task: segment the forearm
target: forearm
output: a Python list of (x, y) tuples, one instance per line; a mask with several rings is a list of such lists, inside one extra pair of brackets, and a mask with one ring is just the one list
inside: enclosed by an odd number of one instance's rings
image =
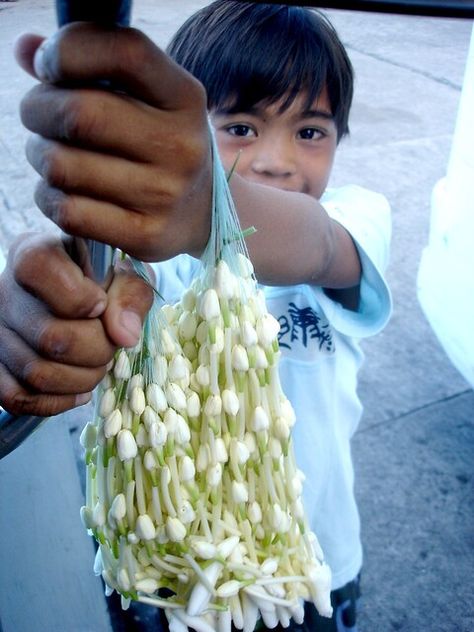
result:
[(247, 182), (235, 174), (231, 179), (230, 186), (242, 227), (254, 226), (258, 231), (246, 240), (259, 282), (271, 285), (285, 285), (305, 283), (331, 288), (348, 288), (358, 285), (361, 273), (360, 264), (356, 248), (348, 232), (339, 224), (330, 218), (321, 204), (309, 196), (298, 193), (282, 191), (269, 187)]

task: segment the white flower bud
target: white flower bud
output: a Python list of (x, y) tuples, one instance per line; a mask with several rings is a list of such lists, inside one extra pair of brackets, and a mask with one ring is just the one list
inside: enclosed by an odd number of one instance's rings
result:
[(172, 358), (171, 359), (168, 366), (169, 379), (174, 382), (174, 381), (178, 381), (187, 377), (189, 372), (185, 359), (181, 355), (177, 355)]
[(202, 295), (200, 307), (200, 315), (204, 320), (209, 321), (219, 316), (220, 314), (220, 308), (219, 299), (217, 293), (214, 289), (210, 288)]
[(135, 586), (136, 590), (148, 594), (152, 594), (157, 591), (159, 586), (157, 580), (151, 577), (147, 577), (140, 580), (136, 581)]
[(271, 528), (275, 531), (280, 531), (284, 519), (283, 514), (284, 513), (281, 507), (278, 503), (274, 503), (268, 510), (268, 520)]
[(196, 330), (196, 339), (197, 343), (201, 346), (205, 343), (206, 343), (208, 335), (208, 325), (206, 321), (201, 321)]
[(139, 387), (139, 388), (143, 389), (144, 385), (144, 378), (142, 374), (140, 373), (136, 373), (138, 374), (133, 375), (129, 381), (127, 387), (127, 396), (130, 398), (132, 392), (135, 387)]
[(135, 532), (139, 539), (147, 541), (154, 539), (156, 531), (152, 520), (148, 514), (144, 514), (137, 517), (135, 528)]
[(166, 386), (166, 395), (169, 406), (179, 411), (186, 410), (186, 397), (183, 391), (178, 384), (171, 382)]
[(82, 447), (86, 450), (91, 450), (95, 447), (97, 439), (97, 428), (95, 424), (88, 422), (84, 427), (81, 433), (80, 438), (80, 443)]
[(158, 421), (150, 426), (148, 430), (148, 435), (149, 443), (151, 447), (156, 448), (160, 447), (164, 445), (167, 439), (168, 434), (167, 429), (165, 425), (162, 421)]
[(193, 480), (195, 476), (196, 470), (193, 460), (187, 455), (181, 457), (179, 464), (179, 477), (182, 482), (185, 482)]
[(146, 405), (145, 396), (143, 389), (139, 386), (135, 386), (131, 391), (129, 403), (131, 409), (133, 413), (137, 415), (141, 415), (144, 411)]
[(233, 348), (231, 354), (231, 363), (233, 368), (238, 371), (248, 371), (249, 367), (249, 362), (246, 350), (242, 345), (236, 344)]
[(276, 437), (281, 440), (287, 440), (290, 435), (290, 428), (285, 418), (280, 416), (275, 419), (274, 426), (274, 432)]
[(93, 517), (93, 512), (90, 508), (86, 506), (82, 506), (80, 510), (80, 516), (82, 523), (85, 528), (90, 530), (94, 529), (96, 525), (95, 525)]
[(178, 335), (182, 341), (189, 341), (193, 339), (196, 333), (198, 323), (196, 315), (192, 312), (188, 311), (184, 311), (181, 315), (178, 322)]
[(143, 461), (144, 468), (148, 471), (152, 471), (158, 467), (158, 463), (157, 462), (154, 454), (151, 450), (147, 450), (144, 456)]
[(190, 502), (186, 500), (184, 500), (181, 506), (178, 511), (178, 516), (180, 520), (183, 524), (188, 524), (194, 521), (196, 515), (194, 510)]
[(265, 575), (273, 575), (278, 569), (278, 560), (274, 558), (267, 558), (267, 559), (263, 561), (260, 567), (261, 572)]
[(253, 411), (250, 421), (250, 428), (255, 432), (263, 431), (268, 429), (270, 425), (270, 422), (267, 414), (265, 410), (262, 406), (256, 406)]
[(161, 311), (165, 318), (168, 323), (169, 324), (173, 324), (177, 318), (178, 314), (177, 310), (174, 306), (167, 303), (162, 306), (160, 311)]
[(132, 459), (136, 456), (138, 451), (136, 442), (134, 437), (131, 431), (127, 429), (122, 429), (117, 436), (117, 449), (118, 455), (121, 461)]
[(245, 279), (251, 277), (254, 272), (254, 268), (252, 263), (249, 258), (242, 254), (243, 253), (238, 253), (238, 260), (239, 272), (241, 276)]
[(131, 589), (131, 584), (128, 572), (126, 568), (122, 568), (118, 571), (117, 576), (117, 583), (119, 587), (122, 591), (127, 592)]
[(196, 359), (198, 354), (196, 346), (193, 341), (185, 341), (183, 345), (183, 352), (188, 360), (192, 363)]
[(160, 418), (153, 408), (150, 406), (146, 406), (144, 411), (143, 414), (143, 422), (145, 426), (146, 429), (148, 430), (150, 426), (159, 421), (160, 421)]
[(257, 344), (258, 340), (257, 332), (253, 326), (249, 321), (244, 321), (241, 326), (240, 332), (242, 344), (247, 348)]
[(208, 560), (216, 557), (217, 553), (217, 548), (215, 545), (203, 540), (192, 540), (190, 544), (197, 556), (203, 559)]
[(188, 424), (182, 416), (178, 414), (177, 416), (177, 420), (175, 436), (177, 442), (183, 445), (189, 443), (191, 438), (191, 433)]
[(122, 427), (127, 429), (131, 429), (133, 420), (133, 414), (131, 410), (129, 405), (128, 400), (124, 400), (121, 405), (122, 423)]
[(246, 432), (244, 436), (244, 442), (250, 454), (254, 453), (257, 449), (257, 446), (255, 437), (252, 433), (248, 432)]
[(229, 389), (225, 389), (222, 393), (222, 402), (224, 410), (228, 415), (234, 416), (238, 413), (240, 405), (239, 399), (237, 395), (234, 390)]
[(235, 439), (231, 441), (230, 449), (231, 457), (233, 461), (241, 465), (247, 462), (250, 456), (250, 453), (245, 443), (241, 441)]
[(207, 342), (205, 342), (199, 347), (198, 354), (198, 365), (203, 365), (208, 367), (210, 364), (210, 353), (209, 346)]
[(256, 325), (256, 329), (259, 341), (262, 346), (266, 347), (272, 344), (277, 337), (280, 330), (280, 323), (271, 314), (267, 312), (260, 317), (257, 321)]
[(174, 339), (171, 333), (166, 329), (160, 329), (160, 340), (163, 354), (168, 357), (172, 357), (175, 353), (176, 348), (176, 344)]
[(114, 390), (113, 388), (109, 388), (103, 393), (100, 404), (99, 411), (100, 416), (104, 418), (108, 416), (115, 408), (116, 400)]
[(135, 532), (129, 532), (127, 535), (127, 541), (131, 544), (138, 544), (139, 540), (139, 539)]
[(177, 426), (177, 421), (178, 413), (172, 408), (168, 408), (163, 418), (167, 433), (172, 436), (176, 432)]
[(281, 414), (286, 420), (290, 428), (295, 424), (296, 420), (296, 416), (293, 408), (289, 400), (285, 398), (281, 403)]
[(123, 493), (118, 493), (115, 497), (110, 508), (109, 512), (112, 517), (117, 521), (121, 520), (125, 517), (126, 513), (126, 501), (125, 497)]
[(156, 383), (150, 383), (146, 389), (146, 396), (147, 402), (157, 413), (161, 413), (165, 411), (167, 407), (167, 403), (165, 395), (162, 388)]
[(278, 459), (281, 457), (282, 453), (282, 449), (280, 441), (274, 437), (271, 437), (268, 443), (268, 449), (272, 459)]
[(210, 487), (216, 487), (220, 482), (222, 478), (222, 466), (219, 462), (210, 466), (207, 471), (206, 478), (207, 482)]
[(169, 516), (166, 520), (166, 532), (169, 538), (173, 542), (179, 542), (185, 539), (187, 533), (186, 528), (183, 524), (179, 519)]
[(232, 484), (232, 497), (235, 503), (240, 503), (248, 501), (248, 489), (246, 484), (242, 482), (239, 482), (233, 479)]
[(296, 520), (303, 520), (305, 515), (304, 508), (300, 498), (298, 498), (292, 503), (291, 507), (291, 511), (293, 516)]
[(167, 377), (167, 360), (165, 356), (161, 355), (156, 355), (153, 362), (153, 380), (158, 386), (162, 386), (165, 384)]
[(110, 438), (116, 436), (122, 427), (122, 417), (121, 413), (119, 409), (115, 409), (105, 419), (103, 428), (104, 434), (106, 438)]
[(139, 448), (148, 447), (149, 443), (149, 441), (148, 434), (144, 425), (140, 423), (138, 427), (137, 431), (135, 435), (135, 440)]
[(259, 524), (262, 520), (262, 513), (260, 505), (257, 501), (254, 501), (249, 505), (247, 513), (249, 519), (252, 524)]
[(122, 379), (126, 380), (130, 378), (131, 374), (131, 369), (129, 357), (123, 348), (119, 353), (119, 354), (114, 364), (113, 372), (116, 379)]
[(197, 368), (196, 373), (196, 378), (200, 386), (205, 387), (209, 386), (210, 382), (210, 376), (209, 367), (204, 365), (201, 365)]
[(92, 515), (92, 521), (95, 527), (104, 527), (106, 520), (106, 515), (105, 508), (103, 504), (98, 501), (93, 510)]
[(201, 410), (201, 405), (199, 397), (196, 392), (191, 392), (187, 399), (187, 413), (190, 418), (195, 418), (199, 417)]
[(329, 566), (324, 563), (320, 565), (308, 564), (305, 570), (305, 573), (308, 578), (308, 585), (313, 602), (321, 616), (330, 617), (332, 616), (332, 607), (330, 601), (331, 577), (331, 572)]
[(200, 444), (198, 450), (196, 460), (196, 468), (197, 472), (202, 472), (207, 469), (210, 460), (209, 455), (209, 447), (205, 444)]
[(268, 368), (268, 360), (264, 350), (259, 344), (255, 348), (254, 352), (255, 368), (258, 369), (263, 369), (263, 370)]
[(192, 288), (188, 288), (190, 289), (186, 290), (181, 299), (181, 303), (183, 307), (183, 309), (189, 312), (193, 310), (195, 306), (196, 302), (196, 295)]
[(204, 414), (210, 417), (212, 417), (220, 415), (222, 408), (222, 401), (220, 396), (211, 394), (207, 399), (204, 406)]
[(234, 279), (226, 262), (221, 259), (215, 268), (213, 285), (219, 297), (226, 299), (232, 298), (234, 294)]
[(228, 460), (228, 454), (225, 442), (222, 437), (217, 437), (215, 440), (215, 452), (217, 461), (225, 464)]
[(216, 595), (221, 598), (229, 598), (234, 596), (238, 594), (241, 586), (240, 582), (236, 580), (230, 580), (225, 582), (219, 586), (216, 590)]

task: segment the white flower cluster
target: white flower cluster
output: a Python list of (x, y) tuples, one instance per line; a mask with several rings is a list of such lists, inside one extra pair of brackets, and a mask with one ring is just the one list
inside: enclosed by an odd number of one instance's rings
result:
[[(303, 475), (295, 465), (290, 433), (296, 418), (290, 403), (281, 390), (279, 378), (278, 322), (268, 313), (262, 292), (257, 289), (250, 260), (239, 254), (239, 273), (234, 275), (222, 259), (204, 280), (196, 280), (178, 304), (161, 308), (167, 326), (145, 339), (135, 350), (121, 350), (103, 384), (95, 422), (87, 424), (81, 436), (87, 463), (87, 502), (80, 512), (85, 526), (100, 544), (95, 569), (102, 574), (108, 590), (120, 592), (124, 608), (131, 598), (165, 608), (173, 632), (188, 630), (230, 632), (231, 626), (252, 632), (260, 616), (266, 627), (288, 626), (291, 618), (303, 621), (303, 600), (312, 600), (321, 614), (330, 617), (330, 572), (314, 534), (309, 530), (301, 499)], [(161, 597), (161, 587), (172, 591), (173, 597)]]

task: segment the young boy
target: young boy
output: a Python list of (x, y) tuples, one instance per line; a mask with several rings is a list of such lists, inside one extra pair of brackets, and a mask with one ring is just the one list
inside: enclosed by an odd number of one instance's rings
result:
[[(390, 234), (389, 210), (383, 197), (354, 186), (326, 190), (337, 145), (347, 131), (352, 92), (352, 68), (336, 33), (322, 16), (307, 9), (218, 0), (189, 19), (169, 45), (169, 54), (203, 84), (221, 158), (227, 170), (238, 160), (230, 185), (242, 225), (258, 228), (247, 242), (259, 281), (264, 285), (268, 306), (280, 323), (281, 379), (298, 417), (293, 436), (298, 465), (307, 474), (304, 493), (307, 513), (333, 571), (334, 620), (325, 622), (309, 607), (304, 626), (294, 630), (355, 630), (355, 603), (362, 560), (358, 514), (354, 498), (350, 442), (362, 412), (355, 388), (362, 355), (355, 339), (374, 334), (386, 324), (390, 311), (390, 296), (381, 273), (386, 264)], [(19, 62), (45, 82), (26, 97), (21, 110), (24, 124), (37, 135), (28, 145), (29, 160), (43, 178), (35, 198), (42, 211), (68, 233), (111, 243), (146, 261), (167, 261), (156, 266), (158, 290), (169, 300), (174, 300), (189, 284), (198, 262), (184, 253), (198, 255), (204, 247), (209, 229), (210, 166), (205, 97), (200, 85), (135, 30), (108, 31), (89, 25), (73, 25), (38, 49), (41, 39), (29, 36), (19, 43)], [(151, 298), (144, 285), (127, 271), (118, 271), (107, 294), (84, 276), (59, 243), (33, 238), (21, 240), (11, 251), (7, 269), (0, 281), (0, 403), (13, 412), (53, 414), (84, 401), (103, 373), (116, 345), (133, 345)], [(108, 78), (122, 89), (114, 94), (97, 89), (65, 89), (68, 81), (92, 82)]]

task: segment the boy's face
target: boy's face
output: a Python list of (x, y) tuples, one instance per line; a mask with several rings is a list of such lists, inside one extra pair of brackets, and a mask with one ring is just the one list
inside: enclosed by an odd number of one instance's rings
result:
[(305, 193), (317, 199), (321, 197), (327, 185), (332, 167), (337, 143), (337, 129), (332, 115), (326, 89), (321, 94), (307, 111), (304, 95), (297, 97), (289, 108), (279, 113), (280, 102), (267, 106), (257, 106), (247, 113), (229, 113), (224, 110), (212, 110), (210, 114), (214, 129), (221, 159), (226, 170), (231, 169), (240, 153), (235, 170), (242, 177), (253, 182), (285, 190)]

